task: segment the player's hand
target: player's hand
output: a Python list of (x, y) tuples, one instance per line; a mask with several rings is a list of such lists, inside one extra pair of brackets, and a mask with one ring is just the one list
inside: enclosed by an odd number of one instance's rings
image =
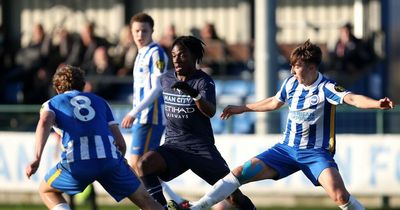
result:
[(223, 111), (220, 116), (221, 119), (224, 120), (228, 119), (229, 117), (235, 114), (240, 114), (244, 112), (244, 107), (242, 106), (227, 105), (229, 106), (225, 107)]
[(131, 128), (133, 123), (135, 119), (136, 118), (130, 115), (128, 113), (123, 119), (121, 123), (121, 127), (124, 128)]
[(199, 93), (199, 91), (191, 87), (187, 83), (182, 81), (179, 81), (177, 82), (170, 87), (174, 89), (178, 89), (180, 90), (186, 94), (192, 97), (193, 98), (197, 97)]
[(380, 104), (379, 107), (380, 105), (380, 109), (387, 110), (387, 109), (391, 109), (395, 107), (395, 103), (392, 101), (387, 97), (384, 98), (379, 100)]
[(34, 174), (35, 174), (39, 167), (40, 161), (41, 160), (35, 160), (33, 161), (26, 167), (25, 172), (28, 179), (30, 179), (30, 177)]

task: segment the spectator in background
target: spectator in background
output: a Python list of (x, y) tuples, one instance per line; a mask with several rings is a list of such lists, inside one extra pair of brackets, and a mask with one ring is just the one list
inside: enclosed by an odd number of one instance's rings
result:
[(370, 64), (374, 53), (366, 45), (361, 39), (356, 38), (352, 32), (352, 25), (349, 23), (347, 23), (340, 28), (340, 33), (338, 41), (336, 42), (334, 50), (331, 56), (331, 68), (333, 71), (333, 77), (340, 83), (347, 86), (351, 85), (351, 84), (360, 73), (363, 73), (368, 64)]
[(50, 45), (50, 49), (48, 66), (52, 69), (56, 69), (60, 64), (65, 64), (71, 55), (73, 43), (73, 38), (67, 29), (63, 28), (56, 28), (52, 34), (52, 37)]
[(202, 39), (205, 44), (205, 56), (200, 67), (207, 72), (205, 73), (216, 75), (224, 75), (226, 72), (226, 65), (227, 49), (225, 41), (221, 39), (218, 35), (214, 24), (210, 23), (206, 23), (201, 30), (200, 34)]
[(117, 76), (131, 76), (134, 64), (135, 58), (137, 54), (138, 50), (135, 44), (134, 43), (132, 35), (129, 26), (126, 26), (121, 29), (119, 36), (119, 40), (116, 46), (110, 47), (109, 52), (111, 58), (116, 67), (117, 71), (117, 73), (116, 71)]
[(177, 37), (175, 25), (172, 24), (165, 28), (164, 32), (159, 41), (160, 46), (164, 48), (165, 52), (167, 52), (169, 58), (169, 62), (168, 69), (169, 69), (173, 68), (171, 56), (172, 44)]
[(93, 59), (86, 73), (88, 79), (87, 80), (88, 83), (85, 90), (88, 91), (93, 92), (98, 95), (99, 95), (107, 100), (111, 100), (113, 95), (115, 94), (113, 89), (114, 85), (108, 80), (105, 80), (103, 76), (111, 76), (115, 75), (115, 68), (108, 55), (107, 50), (104, 46), (99, 46), (101, 47), (96, 48), (93, 56)]
[(74, 41), (72, 48), (71, 56), (67, 59), (66, 64), (75, 65), (80, 67), (86, 71), (91, 68), (92, 63), (95, 51), (98, 47), (103, 46), (107, 48), (109, 47), (109, 43), (103, 38), (96, 36), (94, 32), (95, 28), (94, 23), (86, 23), (80, 31), (80, 35), (78, 39)]
[(17, 52), (16, 59), (16, 64), (21, 67), (24, 71), (23, 88), (23, 102), (27, 104), (35, 104), (42, 103), (49, 98), (49, 88), (52, 74), (51, 69), (46, 69), (46, 62), (47, 62), (50, 50), (50, 42), (51, 40), (49, 36), (46, 36), (43, 26), (40, 24), (35, 24), (32, 29), (32, 36), (30, 41), (27, 47), (21, 49)]
[(222, 41), (218, 35), (214, 24), (210, 23), (206, 23), (201, 30), (201, 37), (205, 43), (212, 41)]

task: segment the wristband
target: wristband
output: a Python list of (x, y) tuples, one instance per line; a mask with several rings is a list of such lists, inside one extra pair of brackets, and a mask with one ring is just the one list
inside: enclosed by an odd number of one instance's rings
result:
[(201, 98), (202, 97), (201, 94), (198, 94), (197, 96), (192, 99), (195, 101), (199, 101)]

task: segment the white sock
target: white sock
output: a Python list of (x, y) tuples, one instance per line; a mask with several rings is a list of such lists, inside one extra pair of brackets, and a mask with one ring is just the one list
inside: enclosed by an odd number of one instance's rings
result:
[(58, 204), (51, 209), (52, 210), (71, 210), (68, 204), (66, 203), (60, 203)]
[(160, 180), (163, 191), (167, 198), (168, 196), (169, 200), (174, 200), (177, 204), (178, 202), (178, 204), (183, 202), (185, 200), (177, 194), (164, 182)]
[(225, 199), (237, 189), (240, 185), (240, 184), (236, 177), (231, 173), (230, 173), (224, 177), (214, 184), (212, 189), (205, 194), (199, 201), (192, 203), (194, 204), (190, 207), (191, 209), (192, 210), (200, 210), (207, 209), (219, 202)]
[(365, 208), (351, 195), (350, 194), (349, 200), (346, 204), (339, 206), (342, 210), (365, 210)]

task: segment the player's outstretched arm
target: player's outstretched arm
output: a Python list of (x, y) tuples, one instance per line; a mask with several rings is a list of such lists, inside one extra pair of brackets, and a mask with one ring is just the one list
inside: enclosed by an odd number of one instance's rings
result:
[(244, 112), (263, 112), (277, 110), (285, 103), (278, 100), (274, 97), (269, 97), (269, 98), (253, 103), (248, 104), (240, 106), (228, 105), (223, 111), (220, 116), (221, 119), (225, 120), (229, 118), (231, 116), (236, 114), (240, 114)]
[(233, 115), (238, 114), (240, 114), (246, 111), (247, 107), (245, 105), (239, 106), (232, 105), (228, 105), (228, 106), (224, 108), (223, 112), (221, 113), (220, 117), (222, 120), (226, 120), (227, 119)]
[(344, 98), (344, 102), (350, 105), (352, 105), (358, 108), (365, 109), (379, 109), (384, 110), (391, 109), (395, 107), (395, 103), (392, 100), (387, 97), (377, 100), (370, 98), (366, 96), (357, 94), (349, 93)]
[(31, 175), (35, 174), (39, 167), (40, 162), (45, 145), (50, 134), (51, 128), (54, 124), (55, 120), (55, 114), (49, 111), (45, 111), (41, 113), (39, 121), (37, 125), (37, 126), (35, 134), (35, 149), (34, 160), (31, 162), (29, 164), (26, 168), (25, 174), (29, 179)]

